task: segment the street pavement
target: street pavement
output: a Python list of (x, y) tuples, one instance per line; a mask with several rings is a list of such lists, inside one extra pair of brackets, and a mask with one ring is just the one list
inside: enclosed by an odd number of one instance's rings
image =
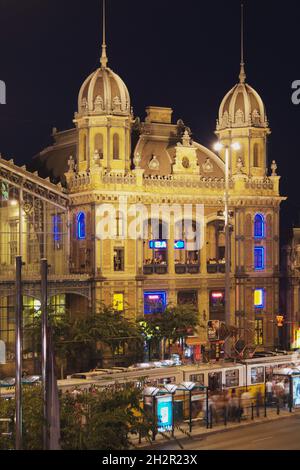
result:
[(174, 441), (157, 446), (156, 449), (163, 450), (258, 450), (300, 450), (300, 413), (286, 418), (258, 424), (245, 426), (237, 429), (231, 429), (213, 434), (209, 434), (187, 439), (179, 439), (180, 445)]

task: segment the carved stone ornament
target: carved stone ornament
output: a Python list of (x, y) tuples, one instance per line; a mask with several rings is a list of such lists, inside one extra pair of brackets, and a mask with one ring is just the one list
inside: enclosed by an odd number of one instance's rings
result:
[(117, 95), (115, 98), (114, 96), (113, 103), (113, 110), (116, 111), (121, 111), (121, 101), (119, 97)]
[(258, 111), (256, 110), (258, 109), (254, 109), (253, 113), (252, 114), (252, 121), (254, 125), (259, 125), (260, 123), (260, 115)]
[(240, 156), (237, 161), (236, 168), (237, 170), (237, 174), (241, 174), (243, 173), (242, 170), (244, 166), (243, 160), (242, 160)]
[(240, 109), (238, 109), (235, 116), (235, 123), (238, 124), (243, 124), (244, 122), (244, 114), (242, 110)]
[(68, 162), (69, 171), (70, 173), (74, 173), (75, 171), (75, 162), (72, 156), (70, 156)]
[(103, 100), (101, 96), (99, 94), (96, 98), (94, 103), (95, 107), (95, 111), (103, 111)]
[(150, 170), (157, 171), (159, 170), (160, 165), (159, 161), (155, 155), (153, 155), (151, 161), (150, 161), (148, 166)]
[(205, 162), (202, 166), (204, 172), (207, 173), (212, 172), (214, 168), (212, 163), (209, 157), (207, 157)]
[(135, 169), (140, 169), (141, 160), (141, 156), (140, 153), (137, 152), (135, 156), (133, 162), (134, 160)]
[(271, 165), (271, 169), (272, 173), (271, 176), (277, 176), (277, 168), (278, 168), (276, 163), (275, 160), (273, 160)]
[(190, 146), (190, 139), (191, 141), (190, 136), (188, 131), (187, 128), (184, 132), (183, 139), (182, 137), (182, 142), (183, 146), (188, 147)]
[(86, 98), (83, 98), (81, 103), (81, 107), (83, 111), (89, 110), (88, 109), (88, 102)]
[(96, 149), (95, 148), (94, 155), (94, 161), (96, 165), (100, 165), (100, 158), (101, 158), (98, 150)]

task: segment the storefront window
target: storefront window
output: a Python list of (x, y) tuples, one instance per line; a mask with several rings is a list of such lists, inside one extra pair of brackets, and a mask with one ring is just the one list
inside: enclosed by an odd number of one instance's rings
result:
[(263, 321), (262, 319), (258, 319), (256, 320), (255, 321), (255, 335), (254, 339), (255, 345), (262, 345), (263, 343)]
[(145, 292), (144, 295), (144, 313), (147, 314), (154, 314), (163, 313), (166, 307), (166, 292), (164, 291), (156, 291), (152, 292)]
[(190, 382), (192, 382), (197, 384), (204, 385), (204, 374), (193, 374), (191, 375), (190, 376)]

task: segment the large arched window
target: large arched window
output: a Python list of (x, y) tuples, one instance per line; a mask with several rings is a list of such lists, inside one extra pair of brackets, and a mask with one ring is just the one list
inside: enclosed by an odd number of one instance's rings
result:
[(77, 238), (80, 240), (82, 240), (86, 238), (86, 229), (85, 214), (84, 212), (80, 212), (77, 217)]
[(98, 152), (99, 158), (102, 159), (103, 157), (103, 135), (99, 133), (95, 135), (95, 143), (94, 147), (95, 149), (95, 153)]
[(257, 214), (255, 215), (254, 224), (254, 237), (257, 239), (264, 238), (265, 234), (265, 225), (264, 216), (261, 214)]
[(87, 138), (84, 134), (83, 141), (83, 161), (86, 161), (87, 159)]
[(119, 158), (119, 136), (118, 134), (114, 134), (113, 139), (113, 158), (114, 160), (118, 160)]
[(254, 145), (253, 154), (253, 167), (259, 167), (259, 146), (256, 142)]

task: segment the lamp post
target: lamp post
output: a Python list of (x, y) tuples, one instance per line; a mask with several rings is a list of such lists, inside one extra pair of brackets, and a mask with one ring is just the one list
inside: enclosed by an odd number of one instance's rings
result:
[[(230, 326), (231, 319), (230, 310), (230, 287), (231, 281), (230, 277), (231, 271), (230, 226), (229, 221), (229, 158), (230, 157), (229, 152), (230, 148), (237, 150), (241, 149), (239, 143), (233, 143), (229, 145), (225, 145), (219, 142), (214, 147), (216, 151), (225, 150), (225, 181), (224, 204), (225, 234), (225, 322), (226, 326)], [(230, 343), (225, 341), (224, 347), (225, 351), (225, 355), (230, 356), (231, 352)]]

